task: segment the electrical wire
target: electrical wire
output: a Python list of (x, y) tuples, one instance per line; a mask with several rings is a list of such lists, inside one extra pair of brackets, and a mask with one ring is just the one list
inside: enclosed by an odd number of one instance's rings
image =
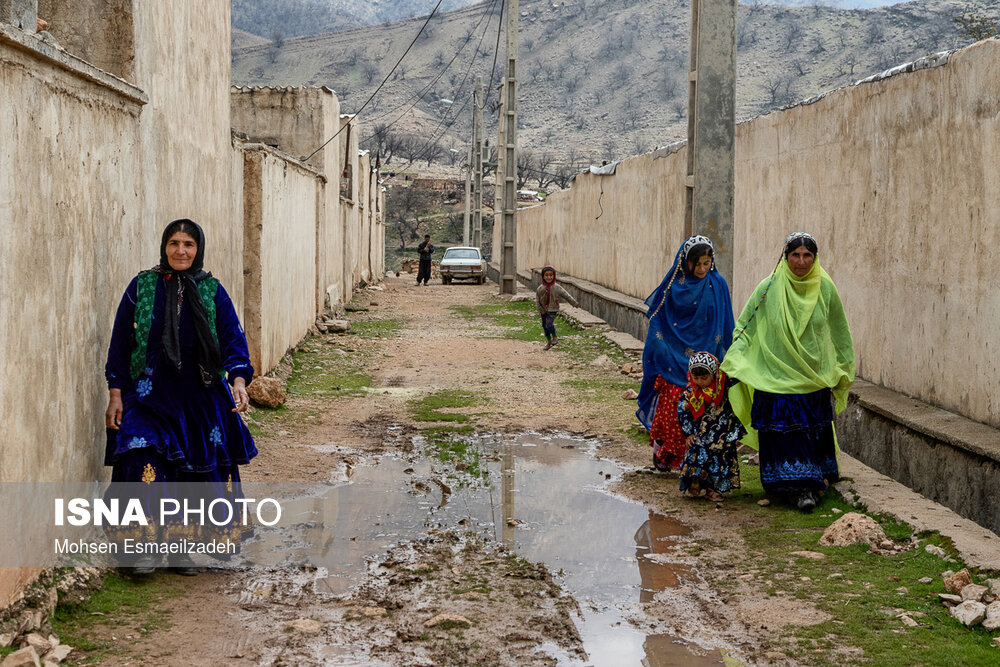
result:
[[(430, 21), (442, 4), (443, 0), (438, 0), (434, 8), (431, 12), (410, 44), (390, 71), (364, 104), (355, 113), (355, 117), (361, 113), (370, 103), (382, 88), (396, 70), (406, 56), (423, 33)], [(304, 160), (306, 162), (336, 138), (345, 128), (350, 126), (351, 122), (348, 122), (342, 127), (329, 139), (307, 156)]]
[[(492, 16), (497, 0), (492, 0), (489, 8), (481, 17), (447, 65), (439, 72), (435, 78), (426, 85), (415, 96), (415, 101), (403, 113), (400, 117), (390, 123), (386, 129), (390, 128), (415, 107), (418, 102), (422, 99), (423, 95), (431, 89), (450, 68), (453, 63), (475, 35), (484, 20), (487, 20)], [(395, 113), (407, 103), (405, 102), (394, 109), (368, 120), (369, 123), (373, 123), (379, 120)]]

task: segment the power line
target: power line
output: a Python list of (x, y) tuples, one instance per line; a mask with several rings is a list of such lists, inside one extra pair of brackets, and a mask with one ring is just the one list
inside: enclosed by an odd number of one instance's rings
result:
[[(431, 20), (441, 5), (444, 0), (439, 0), (431, 12), (410, 44), (399, 59), (380, 84), (363, 105), (355, 113), (355, 117), (363, 111), (382, 88), (392, 75), (420, 37)], [(345, 128), (350, 126), (350, 121), (342, 127), (329, 139), (306, 157), (304, 161), (307, 161), (337, 137)]]
[(485, 105), (491, 94), (493, 89), (493, 80), (496, 70), (497, 59), (499, 51), (500, 37), (503, 26), (503, 17), (506, 1), (503, 6), (501, 6), (500, 18), (498, 24), (497, 39), (494, 54), (494, 58), (492, 68), (490, 74), (490, 83), (483, 101), (483, 105)]
[[(403, 113), (400, 117), (390, 123), (388, 127), (391, 127), (415, 107), (422, 97), (450, 68), (453, 63), (475, 35), (483, 21), (488, 19), (492, 16), (493, 10), (498, 0), (492, 0), (490, 6), (469, 33), (465, 40), (445, 67), (439, 72), (435, 78), (426, 85), (416, 95), (415, 101)], [(367, 120), (371, 123), (393, 114), (401, 108), (407, 103), (405, 102), (392, 110)]]

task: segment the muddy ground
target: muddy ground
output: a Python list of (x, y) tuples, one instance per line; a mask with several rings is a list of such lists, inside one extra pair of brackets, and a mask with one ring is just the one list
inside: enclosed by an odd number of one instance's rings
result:
[[(859, 649), (817, 637), (808, 647), (781, 640), (793, 630), (831, 622), (831, 614), (812, 597), (783, 584), (784, 579), (810, 579), (768, 569), (758, 533), (773, 519), (748, 493), (719, 505), (680, 498), (674, 478), (649, 472), (650, 450), (635, 433), (634, 402), (622, 399), (622, 389), (639, 386), (636, 377), (621, 373), (625, 357), (585, 336), (546, 352), (533, 319), (519, 337), (505, 337), (501, 321), (474, 315), (502, 303), (495, 285), (415, 286), (404, 277), (361, 292), (350, 315), (360, 335), (319, 335), (302, 343), (286, 407), (277, 412), (255, 409), (250, 416), (260, 454), (244, 471), (245, 482), (346, 480), (354, 470), (388, 455), (416, 462), (426, 455), (427, 428), (455, 426), (418, 413), (413, 401), (452, 389), (476, 395), (472, 405), (441, 409), (451, 415), (469, 415), (476, 434), (562, 433), (596, 445), (590, 456), (610, 459), (605, 491), (633, 500), (684, 527), (683, 535), (668, 540), (673, 579), (621, 609), (624, 620), (647, 636), (646, 664), (721, 664), (722, 658), (747, 664), (815, 664), (812, 650), (834, 665), (859, 656)], [(588, 653), (578, 629), (581, 602), (566, 591), (555, 568), (527, 561), (483, 531), (448, 525), (426, 529), (368, 555), (367, 568), (344, 590), (330, 591), (315, 568), (274, 567), (209, 571), (192, 578), (160, 573), (153, 580), (170, 592), (155, 598), (154, 613), (168, 622), (155, 624), (123, 614), (111, 624), (95, 624), (87, 632), (100, 649), (76, 654), (80, 663), (164, 665), (462, 664), (505, 665), (588, 663)], [(412, 501), (445, 497), (429, 477), (426, 484), (413, 483)], [(340, 360), (354, 378), (336, 386), (327, 381), (338, 372), (329, 359)], [(451, 467), (465, 465), (457, 456)]]

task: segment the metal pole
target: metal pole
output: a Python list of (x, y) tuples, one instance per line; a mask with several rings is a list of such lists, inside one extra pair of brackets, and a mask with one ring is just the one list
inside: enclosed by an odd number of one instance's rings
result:
[(716, 266), (731, 285), (733, 277), (734, 163), (737, 1), (733, 0), (692, 0), (691, 63), (689, 74), (688, 141), (688, 166), (686, 180), (685, 231), (687, 235), (702, 234), (712, 239), (716, 249)]
[(466, 166), (465, 193), (465, 207), (463, 221), (463, 232), (462, 241), (463, 245), (468, 246), (470, 237), (470, 219), (471, 197), (472, 149), (471, 143), (467, 152), (468, 154)]
[(501, 293), (514, 295), (517, 290), (516, 229), (517, 198), (516, 187), (517, 117), (517, 73), (516, 64), (518, 52), (518, 0), (507, 0), (506, 47), (507, 51), (506, 70), (503, 95), (504, 109), (500, 122), (505, 124), (504, 145), (497, 148), (504, 153), (503, 195), (503, 217), (500, 277), (501, 281)]
[(483, 136), (483, 81), (482, 76), (477, 76), (475, 81), (474, 106), (474, 139), (473, 144), (474, 168), (473, 177), (472, 246), (482, 248), (482, 231), (483, 167), (482, 158)]

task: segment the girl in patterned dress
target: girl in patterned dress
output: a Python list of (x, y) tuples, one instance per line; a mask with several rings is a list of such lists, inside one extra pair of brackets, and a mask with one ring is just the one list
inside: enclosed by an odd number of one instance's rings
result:
[(729, 385), (726, 375), (719, 370), (719, 361), (709, 352), (699, 352), (691, 356), (688, 367), (688, 383), (677, 405), (678, 422), (686, 438), (687, 449), (681, 464), (680, 489), (687, 497), (696, 498), (704, 491), (708, 500), (721, 503), (724, 494), (740, 487), (739, 468), (737, 450), (740, 439), (747, 433), (734, 413), (725, 395)]

